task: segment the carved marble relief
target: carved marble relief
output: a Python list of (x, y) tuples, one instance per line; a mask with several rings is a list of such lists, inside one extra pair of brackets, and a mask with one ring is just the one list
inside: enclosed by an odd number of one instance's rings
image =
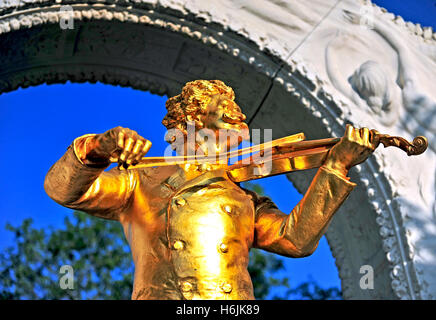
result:
[[(350, 50), (362, 50), (361, 54), (365, 55), (365, 45), (367, 51), (371, 51), (378, 44), (365, 42), (365, 32), (353, 33), (338, 30), (328, 44), (325, 50), (325, 64), (327, 73), (333, 86), (361, 109), (370, 111), (380, 123), (386, 126), (391, 126), (399, 122), (412, 135), (423, 135), (427, 137), (431, 148), (436, 152), (436, 101), (421, 89), (424, 79), (418, 76), (416, 60), (420, 58), (414, 55), (407, 44), (388, 23), (380, 19), (375, 19), (367, 29), (366, 33), (378, 33), (381, 41), (385, 41), (395, 52), (396, 70), (393, 70), (379, 62), (371, 59), (364, 62), (350, 75), (344, 74), (340, 64), (345, 53), (344, 46)], [(344, 20), (361, 27), (361, 18), (358, 14), (344, 10)], [(360, 42), (361, 47), (349, 45), (356, 42)]]

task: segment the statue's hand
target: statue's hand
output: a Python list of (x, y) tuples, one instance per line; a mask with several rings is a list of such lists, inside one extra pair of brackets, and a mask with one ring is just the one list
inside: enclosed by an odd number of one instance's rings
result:
[(345, 134), (338, 143), (331, 148), (323, 166), (329, 169), (335, 171), (341, 175), (345, 176), (350, 168), (365, 161), (374, 151), (377, 147), (379, 143), (378, 132), (374, 130), (370, 130), (366, 128), (357, 129), (350, 125), (347, 125)]
[(135, 164), (147, 153), (151, 146), (151, 142), (148, 140), (140, 136), (136, 131), (118, 126), (118, 127), (109, 130), (104, 133), (96, 135), (91, 142), (87, 158), (93, 162), (101, 163), (108, 162), (117, 162), (125, 166)]

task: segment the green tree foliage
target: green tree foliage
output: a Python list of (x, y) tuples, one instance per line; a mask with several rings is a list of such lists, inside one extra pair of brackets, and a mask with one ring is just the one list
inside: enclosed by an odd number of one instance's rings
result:
[(329, 288), (325, 289), (320, 287), (314, 280), (310, 279), (309, 281), (301, 283), (300, 285), (293, 289), (289, 289), (287, 292), (287, 297), (291, 298), (295, 297), (296, 299), (309, 300), (341, 300), (341, 292), (338, 288), (334, 287)]
[[(129, 299), (132, 288), (133, 267), (131, 255), (119, 223), (104, 220), (91, 217), (83, 213), (75, 212), (73, 216), (65, 218), (63, 228), (46, 230), (33, 228), (31, 219), (26, 219), (18, 228), (7, 224), (7, 229), (13, 233), (15, 245), (6, 249), (0, 256), (0, 298), (7, 299)], [(74, 273), (74, 290), (60, 289), (59, 280), (62, 275), (59, 272), (62, 265), (69, 265), (73, 267)]]
[[(64, 228), (47, 230), (34, 228), (31, 219), (24, 220), (22, 224), (16, 227), (8, 224), (6, 228), (13, 233), (15, 245), (7, 248), (4, 252), (0, 253), (0, 299), (130, 299), (133, 281), (133, 274), (134, 268), (130, 251), (122, 230), (121, 225), (117, 222), (98, 219), (80, 212), (75, 212), (73, 216), (64, 218)], [(249, 271), (253, 278), (256, 297), (260, 299), (267, 297), (272, 287), (282, 285), (288, 289), (287, 279), (277, 279), (270, 275), (283, 268), (283, 262), (271, 254), (263, 253), (254, 249), (251, 253)], [(61, 289), (59, 283), (61, 275), (59, 268), (64, 265), (69, 265), (73, 267), (74, 273), (74, 290)]]
[[(0, 299), (130, 299), (133, 281), (134, 268), (130, 251), (121, 227), (118, 222), (99, 219), (80, 212), (76, 212), (71, 216), (65, 218), (63, 228), (37, 229), (32, 226), (32, 219), (26, 219), (17, 227), (9, 225), (5, 228), (14, 234), (14, 245), (0, 253)], [(341, 297), (337, 288), (322, 289), (313, 281), (301, 284), (298, 288), (291, 289), (287, 277), (277, 275), (286, 272), (282, 259), (276, 255), (253, 249), (250, 253), (249, 271), (252, 278), (257, 300), (270, 297), (272, 291), (279, 289), (285, 293), (281, 296), (277, 294), (273, 299), (336, 299)], [(71, 265), (74, 271), (74, 289), (61, 289), (59, 282), (61, 277), (60, 268), (64, 265)], [(250, 183), (243, 186), (261, 194), (265, 193), (259, 185)]]

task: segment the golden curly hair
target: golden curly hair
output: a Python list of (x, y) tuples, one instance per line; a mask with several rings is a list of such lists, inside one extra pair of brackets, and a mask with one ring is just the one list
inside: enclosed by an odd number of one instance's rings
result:
[(217, 94), (221, 94), (226, 96), (234, 102), (235, 96), (233, 89), (227, 86), (221, 80), (197, 80), (186, 83), (182, 90), (181, 94), (168, 99), (166, 103), (167, 114), (161, 123), (168, 129), (176, 128), (182, 131), (186, 136), (187, 132), (187, 121), (194, 121), (196, 129), (201, 129), (205, 126), (200, 119), (200, 116), (206, 113), (207, 107), (213, 95)]

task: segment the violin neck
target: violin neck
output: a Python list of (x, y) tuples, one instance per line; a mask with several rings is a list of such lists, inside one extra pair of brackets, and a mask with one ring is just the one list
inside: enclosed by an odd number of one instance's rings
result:
[(228, 175), (233, 182), (241, 182), (263, 178), (296, 171), (317, 168), (323, 165), (329, 151), (336, 143), (340, 141), (340, 138), (332, 138), (326, 139), (307, 141), (302, 141), (291, 145), (274, 148), (261, 156), (258, 154), (254, 155), (247, 159), (243, 159), (232, 165), (227, 168)]

